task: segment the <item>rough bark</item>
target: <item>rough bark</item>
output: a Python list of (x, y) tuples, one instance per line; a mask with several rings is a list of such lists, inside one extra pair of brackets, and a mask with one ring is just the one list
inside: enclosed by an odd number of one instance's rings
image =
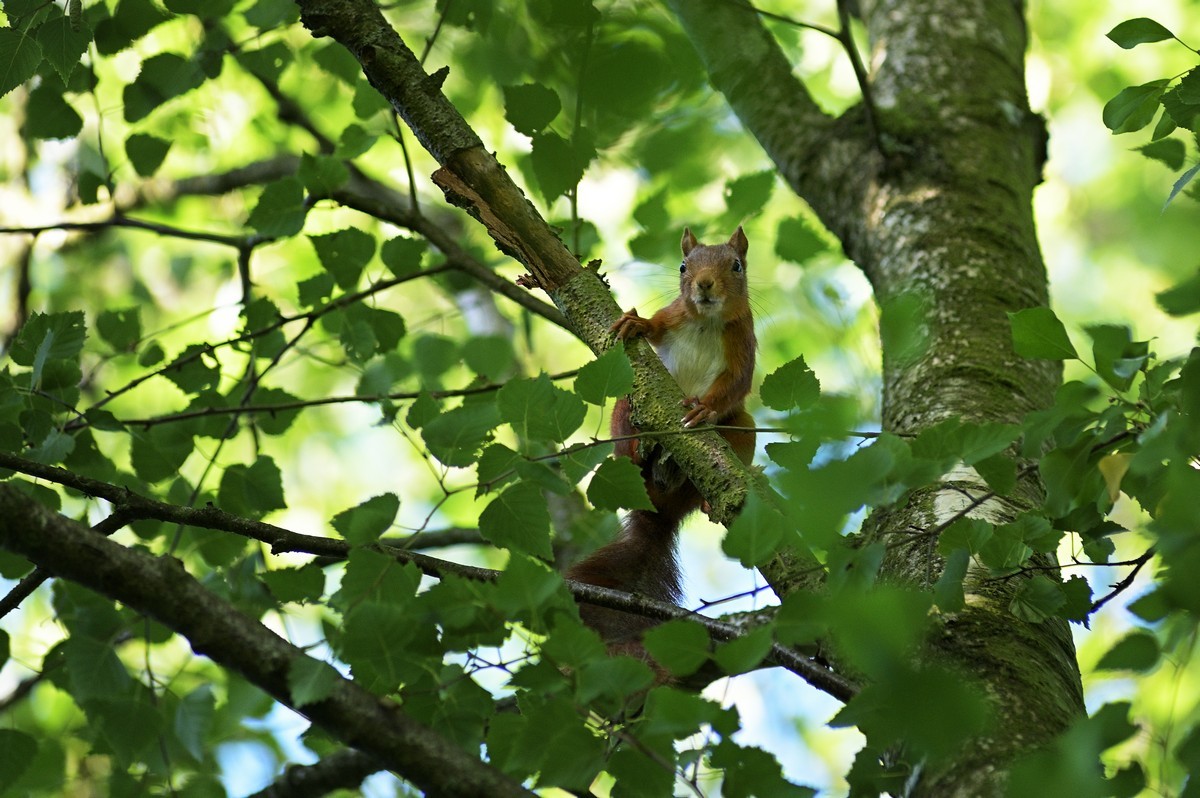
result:
[[(1055, 362), (1022, 360), (1012, 352), (1007, 312), (1047, 304), (1046, 273), (1034, 231), (1031, 201), (1044, 154), (1044, 126), (1029, 110), (1023, 84), (1025, 29), (1021, 3), (890, 0), (860, 4), (873, 49), (871, 83), (880, 137), (873, 141), (857, 108), (834, 120), (818, 112), (783, 55), (754, 14), (723, 0), (670, 0), (707, 67), (713, 83), (765, 149), (793, 189), (810, 204), (871, 281), (887, 328), (892, 316), (917, 307), (923, 325), (921, 346), (913, 350), (883, 340), (883, 428), (913, 434), (952, 416), (975, 422), (1018, 422), (1029, 411), (1048, 406), (1061, 377)], [(967, 608), (946, 621), (931, 657), (960, 668), (983, 684), (997, 714), (997, 725), (944, 770), (923, 773), (913, 795), (1000, 795), (1006, 769), (1015, 755), (1040, 745), (1083, 714), (1082, 689), (1069, 630), (1063, 620), (1023, 623), (1007, 610), (1017, 580), (989, 582), (972, 572), (966, 583)], [(904, 506), (874, 516), (863, 537), (891, 542), (895, 531), (932, 528), (965, 508), (964, 487), (982, 494), (987, 488), (972, 469), (959, 469), (941, 485), (913, 494)], [(915, 545), (890, 544), (882, 572), (889, 580), (925, 587), (942, 569), (928, 536)], [(984, 502), (969, 514), (1004, 523), (1038, 502), (1039, 485), (1024, 479), (1008, 500)], [(768, 574), (777, 590), (788, 591), (787, 573)]]
[(54, 574), (76, 582), (150, 616), (187, 639), (195, 651), (244, 676), (280, 702), (295, 709), (350, 746), (364, 752), (433, 796), (524, 796), (532, 793), (427, 727), (406, 716), (393, 705), (340, 677), (329, 698), (299, 707), (292, 700), (287, 678), (291, 664), (307, 655), (206, 589), (172, 557), (157, 557), (119, 545), (34, 501), (12, 485), (0, 485), (0, 544)]

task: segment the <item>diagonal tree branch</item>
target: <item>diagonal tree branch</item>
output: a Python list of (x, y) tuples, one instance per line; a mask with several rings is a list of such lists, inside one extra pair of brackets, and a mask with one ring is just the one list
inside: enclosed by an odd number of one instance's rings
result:
[(368, 754), (430, 794), (453, 796), (525, 796), (531, 794), (517, 783), (393, 706), (340, 676), (328, 698), (301, 706), (294, 704), (288, 684), (289, 669), (307, 655), (202, 586), (174, 558), (153, 556), (121, 546), (46, 508), (11, 485), (0, 485), (0, 544), (58, 576), (67, 578), (154, 618), (187, 639), (195, 651), (240, 674), (280, 702), (295, 709), (350, 746)]
[[(544, 289), (567, 318), (575, 334), (598, 355), (616, 343), (609, 329), (620, 310), (594, 270), (583, 269), (441, 91), (442, 76), (426, 74), (417, 59), (383, 17), (374, 0), (300, 0), (301, 21), (316, 37), (331, 36), (355, 55), (372, 85), (389, 101), (441, 166), (434, 178), (453, 203), (462, 205), (485, 225), (500, 249), (530, 268), (534, 284)], [(729, 524), (752, 491), (757, 490), (751, 475), (720, 436), (711, 434), (672, 437), (663, 444), (691, 478), (711, 508), (710, 517), (718, 523)], [(647, 430), (679, 429), (682, 393), (648, 344), (637, 340), (626, 346), (636, 374), (631, 400), (638, 411), (639, 426)]]

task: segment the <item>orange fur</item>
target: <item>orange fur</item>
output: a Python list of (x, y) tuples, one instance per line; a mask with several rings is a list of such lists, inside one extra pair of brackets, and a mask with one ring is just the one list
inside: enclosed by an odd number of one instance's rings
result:
[[(685, 392), (683, 426), (691, 427), (706, 423), (752, 428), (753, 420), (743, 407), (753, 378), (756, 345), (745, 272), (747, 240), (740, 226), (727, 243), (710, 246), (699, 244), (689, 230), (685, 230), (681, 244), (684, 256), (678, 297), (647, 320), (633, 309), (623, 314), (611, 328), (621, 340), (643, 335), (652, 345)], [(616, 442), (614, 455), (630, 457), (640, 468), (654, 511), (634, 510), (625, 517), (619, 537), (570, 569), (567, 576), (583, 582), (618, 589), (673, 603), (680, 599), (680, 576), (676, 556), (676, 537), (682, 520), (704, 504), (700, 493), (658, 445), (641, 446), (636, 438)], [(580, 609), (583, 620), (602, 634), (612, 652), (646, 657), (639, 638), (655, 622), (619, 611), (585, 605)], [(637, 435), (628, 396), (615, 403), (611, 424), (612, 437)], [(724, 430), (720, 431), (742, 461), (749, 465), (754, 453), (755, 433)]]

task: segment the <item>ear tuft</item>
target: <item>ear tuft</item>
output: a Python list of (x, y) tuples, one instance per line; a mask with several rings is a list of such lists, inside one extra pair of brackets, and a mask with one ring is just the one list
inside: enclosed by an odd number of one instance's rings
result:
[(698, 245), (698, 241), (692, 233), (689, 228), (685, 228), (681, 242), (682, 251), (685, 257)]
[(739, 226), (736, 231), (731, 237), (728, 242), (729, 246), (733, 247), (740, 257), (744, 259), (748, 249), (748, 240), (741, 226)]

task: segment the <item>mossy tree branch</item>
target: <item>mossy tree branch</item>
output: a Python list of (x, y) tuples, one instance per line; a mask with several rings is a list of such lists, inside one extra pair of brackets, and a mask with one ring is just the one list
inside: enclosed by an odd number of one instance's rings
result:
[[(500, 249), (531, 269), (533, 283), (545, 290), (567, 318), (576, 335), (597, 355), (616, 344), (608, 328), (621, 311), (596, 272), (582, 267), (439, 88), (444, 75), (427, 75), (417, 58), (385, 19), (373, 0), (300, 0), (301, 22), (317, 37), (331, 36), (357, 57), (368, 80), (392, 105), (441, 166), (433, 178), (453, 203), (462, 205), (486, 227)], [(754, 488), (753, 478), (718, 434), (668, 437), (663, 444), (687, 472), (711, 508), (710, 517), (718, 523), (729, 524)], [(640, 340), (626, 345), (637, 377), (632, 395), (642, 425), (650, 430), (679, 428), (682, 394), (651, 348)]]

